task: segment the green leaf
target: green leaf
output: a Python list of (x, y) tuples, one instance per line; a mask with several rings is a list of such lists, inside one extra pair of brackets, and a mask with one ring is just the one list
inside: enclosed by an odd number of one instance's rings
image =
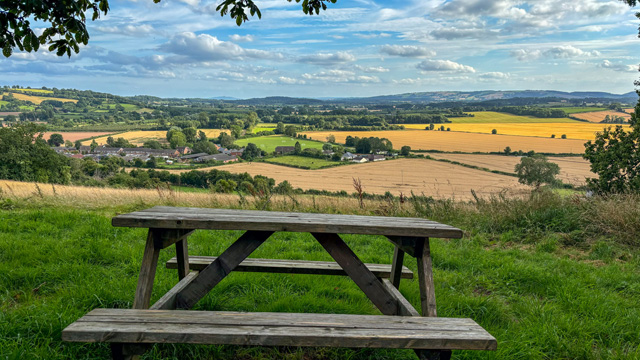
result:
[(5, 57), (9, 58), (12, 54), (13, 49), (11, 47), (7, 46), (3, 48), (2, 52)]

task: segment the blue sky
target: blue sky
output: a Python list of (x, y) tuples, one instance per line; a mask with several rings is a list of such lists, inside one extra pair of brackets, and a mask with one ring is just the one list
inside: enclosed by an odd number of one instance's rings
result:
[(16, 53), (9, 59), (0, 59), (1, 84), (88, 89), (126, 95), (146, 94), (167, 97), (198, 97), (229, 96), (242, 98), (278, 95), (307, 97), (366, 96), (424, 91), (544, 89), (570, 91), (603, 91), (622, 93), (634, 90), (633, 82), (638, 76), (640, 41), (637, 37), (638, 22), (632, 9), (617, 0), (534, 0), (340, 0), (319, 16), (303, 15), (300, 4), (283, 0), (256, 0), (262, 11), (262, 20), (255, 18), (238, 27), (233, 20), (215, 13), (218, 1), (198, 0), (163, 0), (157, 5), (151, 0), (111, 0), (109, 14), (87, 25), (92, 38), (77, 56), (59, 58), (47, 52)]

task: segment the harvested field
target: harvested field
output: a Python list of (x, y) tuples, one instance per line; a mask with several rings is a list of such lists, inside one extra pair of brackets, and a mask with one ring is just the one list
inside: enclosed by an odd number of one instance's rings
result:
[[(537, 137), (549, 138), (554, 134), (558, 140), (564, 134), (570, 139), (591, 140), (595, 139), (595, 134), (607, 127), (612, 126), (612, 124), (593, 124), (575, 121), (570, 124), (565, 123), (545, 124), (538, 123), (532, 124), (511, 124), (497, 123), (493, 124), (489, 123), (483, 124), (447, 124), (444, 126), (454, 131), (491, 134), (493, 129), (496, 129), (498, 135), (530, 136)], [(625, 128), (629, 125), (623, 125)]]
[[(460, 200), (472, 199), (471, 190), (475, 190), (479, 196), (487, 196), (505, 191), (510, 195), (527, 194), (528, 188), (518, 183), (516, 178), (431, 160), (417, 159), (401, 159), (316, 170), (305, 170), (258, 162), (251, 163), (247, 162), (214, 167), (215, 169), (228, 171), (234, 173), (248, 173), (252, 175), (264, 175), (275, 179), (277, 183), (287, 180), (295, 188), (353, 192), (353, 178), (360, 178), (367, 193), (383, 194), (388, 191), (395, 195), (415, 193), (444, 199), (453, 198)], [(185, 170), (174, 170), (170, 172), (181, 172)]]
[(21, 112), (0, 112), (0, 117), (5, 117), (11, 115), (18, 117), (20, 113)]
[[(55, 100), (63, 102), (70, 102), (77, 103), (78, 101), (79, 100), (62, 98), (48, 97), (36, 96), (19, 93), (10, 93), (12, 94), (14, 98), (19, 99), (17, 100), (29, 101), (37, 105), (39, 105), (42, 101), (49, 100)], [(4, 93), (3, 95), (8, 95), (8, 93)]]
[[(131, 131), (115, 135), (114, 134), (114, 138), (123, 138), (133, 144), (138, 145), (142, 145), (146, 141), (151, 140), (166, 141), (166, 137), (167, 131)], [(197, 129), (203, 131), (204, 131), (208, 138), (216, 137), (220, 134), (221, 130), (217, 129)], [(99, 145), (106, 144), (108, 136), (97, 138), (95, 140)], [(82, 145), (89, 145), (92, 141), (85, 141)]]
[(635, 109), (633, 108), (626, 108), (628, 109), (624, 109), (625, 112), (630, 114), (634, 113)]
[[(567, 118), (541, 118), (530, 116), (523, 116), (506, 113), (487, 111), (483, 111), (479, 112), (467, 112), (475, 116), (471, 117), (453, 117), (449, 118), (454, 124), (471, 123), (550, 123), (574, 123), (577, 121)], [(441, 124), (447, 126), (449, 124)], [(440, 123), (435, 125), (441, 125)], [(423, 125), (422, 129), (424, 129)]]
[(434, 150), (450, 152), (456, 151), (465, 152), (502, 152), (507, 145), (514, 151), (520, 150), (527, 151), (533, 150), (537, 152), (548, 153), (572, 153), (579, 154), (584, 152), (584, 140), (566, 140), (546, 138), (502, 135), (495, 135), (455, 132), (449, 132), (417, 130), (406, 130), (404, 131), (369, 131), (363, 132), (333, 131), (307, 132), (303, 133), (314, 139), (325, 139), (330, 133), (335, 136), (337, 142), (344, 143), (346, 136), (371, 137), (388, 138), (393, 144), (394, 148), (399, 149), (406, 144), (414, 150)]
[[(456, 154), (435, 153), (429, 154), (432, 158), (439, 159), (444, 159), (461, 163), (504, 172), (514, 173), (514, 166), (520, 162), (520, 157), (514, 156), (489, 155), (475, 154)], [(586, 177), (595, 177), (596, 175), (590, 171), (590, 163), (586, 160), (580, 157), (548, 157), (549, 160), (560, 165), (560, 170), (559, 179), (566, 183), (580, 186), (586, 184)]]
[(607, 115), (612, 116), (624, 117), (628, 121), (631, 115), (625, 112), (611, 111), (599, 111), (595, 112), (591, 112), (572, 114), (572, 116), (580, 119), (585, 120), (590, 122), (599, 123), (603, 121)]
[(85, 139), (97, 136), (109, 135), (112, 132), (67, 132), (55, 131), (53, 132), (45, 132), (43, 136), (44, 139), (49, 139), (52, 133), (57, 133), (62, 135), (64, 140), (68, 140), (74, 142), (78, 140)]

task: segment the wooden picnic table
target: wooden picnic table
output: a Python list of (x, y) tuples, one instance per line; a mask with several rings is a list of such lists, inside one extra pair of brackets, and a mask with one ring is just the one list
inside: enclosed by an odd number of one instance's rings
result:
[[(436, 301), (429, 242), (430, 238), (461, 238), (462, 230), (427, 219), (412, 218), (194, 208), (157, 206), (153, 208), (114, 217), (111, 224), (117, 227), (149, 228), (133, 305), (133, 309), (95, 309), (65, 329), (62, 335), (65, 341), (111, 342), (113, 358), (127, 358), (145, 351), (149, 343), (179, 343), (281, 346), (307, 346), (413, 348), (420, 359), (449, 359), (452, 349), (496, 350), (496, 339), (471, 319), (437, 318)], [(219, 312), (205, 311), (188, 311), (232, 271), (338, 275), (348, 275), (385, 316), (357, 315)], [(333, 258), (334, 262), (247, 258), (276, 231), (309, 232)], [(395, 245), (392, 264), (364, 264), (338, 234), (382, 235)], [(211, 230), (245, 230), (243, 234), (219, 256), (188, 256), (187, 238), (196, 229)], [(150, 301), (160, 250), (175, 244), (176, 256), (167, 263), (166, 267), (177, 269), (179, 282), (151, 307)], [(403, 296), (398, 289), (402, 278), (413, 278), (413, 273), (403, 265), (405, 253), (416, 258), (422, 317)]]

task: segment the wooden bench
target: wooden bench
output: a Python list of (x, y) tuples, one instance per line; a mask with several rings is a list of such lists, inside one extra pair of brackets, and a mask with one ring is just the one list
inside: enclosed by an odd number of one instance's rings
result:
[(223, 344), (259, 346), (300, 346), (325, 347), (433, 349), (496, 350), (496, 340), (473, 320), (460, 318), (417, 317), (362, 315), (292, 313), (257, 313), (163, 310), (95, 309), (65, 329), (62, 335), (64, 341), (156, 344), (157, 343)]
[[(319, 261), (293, 260), (267, 259), (247, 258), (236, 267), (233, 271), (248, 272), (283, 273), (298, 274), (329, 275), (336, 275), (345, 276), (347, 275), (343, 268), (335, 262)], [(211, 256), (189, 256), (189, 265), (191, 270), (201, 271), (218, 258)], [(364, 264), (377, 278), (390, 278), (392, 267), (390, 264)], [(401, 278), (408, 279), (413, 279), (413, 272), (405, 266), (402, 266)], [(166, 268), (171, 269), (178, 269), (178, 262), (176, 257), (169, 260), (166, 264)]]
[[(496, 339), (470, 319), (438, 318), (430, 250), (430, 237), (451, 238), (463, 237), (460, 229), (425, 219), (366, 216), (166, 207), (159, 207), (113, 217), (113, 226), (149, 228), (132, 309), (95, 309), (62, 331), (64, 341), (111, 342), (113, 359), (129, 359), (134, 355), (143, 353), (151, 343), (178, 343), (289, 346), (400, 348), (414, 349), (420, 359), (445, 360), (451, 358), (451, 350), (496, 350)], [(383, 315), (355, 315), (211, 312), (189, 310), (233, 271), (339, 275), (348, 275)], [(336, 262), (258, 259), (248, 257), (276, 231), (309, 232)], [(382, 235), (394, 245), (392, 265), (364, 264), (339, 234)], [(210, 230), (246, 230), (239, 238), (218, 256), (188, 256), (187, 238), (197, 229)], [(176, 257), (168, 261), (166, 267), (177, 269), (179, 282), (150, 307), (151, 297), (160, 250), (174, 246)], [(417, 261), (416, 281), (420, 294), (420, 314), (399, 291), (400, 279), (413, 279), (413, 273), (402, 264), (406, 253)]]

